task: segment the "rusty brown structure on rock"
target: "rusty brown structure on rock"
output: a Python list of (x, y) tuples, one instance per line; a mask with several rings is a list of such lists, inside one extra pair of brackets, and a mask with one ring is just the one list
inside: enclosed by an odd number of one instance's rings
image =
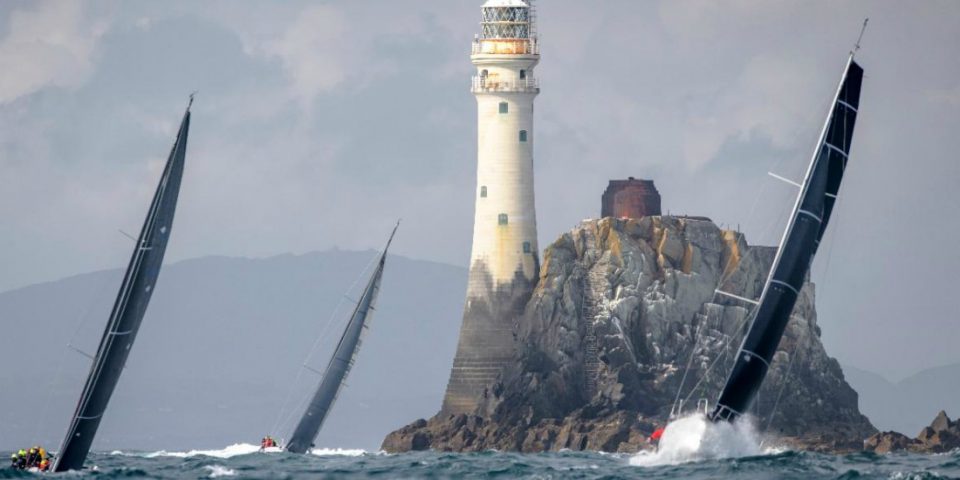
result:
[(653, 180), (644, 180), (630, 177), (626, 180), (610, 180), (609, 184), (602, 197), (601, 217), (628, 218), (640, 218), (646, 216), (661, 216), (661, 197), (654, 184)]

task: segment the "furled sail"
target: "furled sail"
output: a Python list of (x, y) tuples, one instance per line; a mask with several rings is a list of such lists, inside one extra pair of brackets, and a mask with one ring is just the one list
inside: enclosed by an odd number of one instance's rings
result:
[(287, 451), (295, 453), (306, 453), (313, 447), (313, 443), (338, 395), (359, 351), (362, 335), (366, 328), (366, 323), (374, 306), (381, 282), (388, 250), (396, 231), (395, 227), (379, 259), (378, 264), (353, 312), (351, 317), (327, 366), (320, 383), (286, 447)]
[(60, 448), (54, 470), (58, 472), (82, 468), (100, 423), (125, 364), (155, 287), (172, 227), (184, 166), (190, 120), (190, 107), (188, 104), (175, 142), (170, 153), (131, 258), (84, 388), (65, 438)]
[(754, 400), (772, 361), (820, 242), (823, 236), (836, 201), (844, 171), (847, 165), (855, 123), (858, 112), (863, 70), (850, 55), (830, 112), (821, 134), (792, 213), (757, 306), (754, 310), (754, 318), (737, 355), (733, 368), (710, 418), (715, 421), (735, 419), (748, 410)]

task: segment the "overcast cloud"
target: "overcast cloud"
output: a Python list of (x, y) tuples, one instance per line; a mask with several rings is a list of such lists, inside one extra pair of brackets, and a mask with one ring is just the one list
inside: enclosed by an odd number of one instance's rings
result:
[[(0, 7), (0, 290), (126, 263), (131, 244), (116, 230), (137, 231), (190, 91), (198, 90), (181, 201), (168, 261), (211, 254), (257, 256), (332, 248), (364, 249), (380, 245), (396, 217), (405, 219), (395, 250), (400, 254), (464, 265), (469, 257), (475, 170), (475, 103), (469, 92), (469, 45), (479, 20), (479, 0), (262, 1), (10, 1)], [(960, 152), (960, 3), (949, 1), (596, 1), (544, 0), (538, 3), (543, 53), (535, 132), (539, 233), (542, 247), (583, 218), (598, 216), (600, 195), (608, 179), (632, 176), (656, 179), (667, 211), (711, 216), (717, 223), (743, 228), (750, 243), (775, 244), (795, 191), (767, 176), (768, 171), (797, 178), (805, 167), (845, 59), (865, 15), (872, 19), (859, 58), (867, 73), (850, 168), (826, 245), (813, 270), (827, 351), (845, 362), (896, 377), (929, 366), (960, 361), (955, 295), (958, 270)]]

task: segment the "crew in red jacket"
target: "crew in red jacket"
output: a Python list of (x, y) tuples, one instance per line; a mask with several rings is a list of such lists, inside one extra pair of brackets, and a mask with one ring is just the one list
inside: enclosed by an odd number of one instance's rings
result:
[(649, 439), (651, 443), (658, 443), (660, 440), (664, 432), (665, 428), (665, 427), (661, 426), (656, 429), (651, 435)]

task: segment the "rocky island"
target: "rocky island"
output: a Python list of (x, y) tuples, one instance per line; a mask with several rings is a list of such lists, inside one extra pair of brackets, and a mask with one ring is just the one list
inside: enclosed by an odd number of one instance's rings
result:
[(960, 420), (951, 420), (945, 411), (940, 411), (931, 424), (923, 428), (915, 438), (911, 438), (899, 432), (891, 431), (877, 433), (866, 440), (863, 449), (877, 453), (887, 453), (899, 451), (908, 451), (918, 453), (944, 453), (960, 448)]
[[(554, 451), (563, 449), (630, 452), (645, 448), (648, 435), (667, 420), (679, 391), (686, 412), (703, 402), (713, 402), (725, 379), (747, 326), (750, 303), (714, 292), (718, 289), (750, 300), (759, 297), (776, 248), (748, 245), (742, 234), (720, 228), (707, 218), (647, 215), (643, 218), (586, 220), (546, 248), (536, 289), (514, 329), (515, 358), (484, 393), (475, 412), (422, 419), (387, 435), (382, 447), (387, 452), (418, 450), (480, 451), (490, 449), (529, 452)], [(822, 344), (814, 305), (815, 285), (806, 282), (753, 412), (758, 430), (792, 447), (821, 451), (863, 450), (864, 439), (878, 432), (859, 410), (857, 393), (846, 383), (838, 362), (827, 355)]]

